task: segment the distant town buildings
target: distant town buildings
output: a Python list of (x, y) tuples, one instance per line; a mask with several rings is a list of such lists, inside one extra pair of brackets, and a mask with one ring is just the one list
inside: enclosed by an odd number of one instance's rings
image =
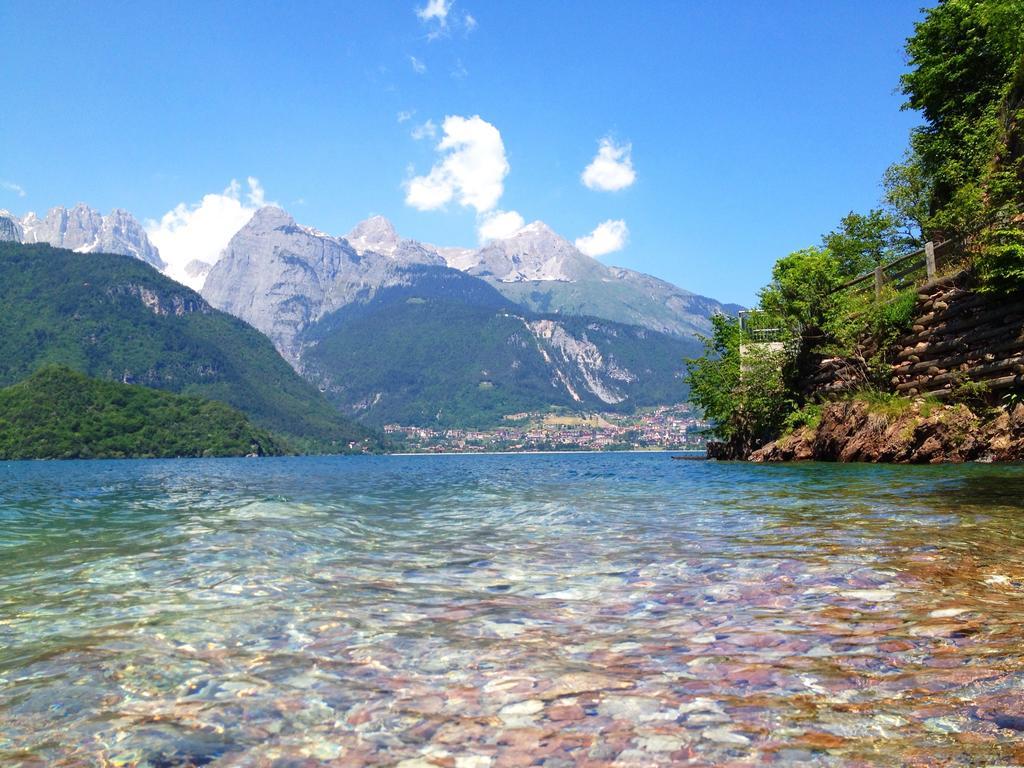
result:
[(697, 416), (688, 404), (643, 409), (634, 414), (598, 413), (583, 415), (563, 415), (547, 413), (517, 413), (505, 417), (506, 424), (490, 429), (442, 429), (394, 424), (385, 425), (384, 431), (397, 448), (411, 452), (470, 452), (568, 450), (586, 450), (599, 451), (647, 449), (688, 450), (703, 450), (705, 422)]

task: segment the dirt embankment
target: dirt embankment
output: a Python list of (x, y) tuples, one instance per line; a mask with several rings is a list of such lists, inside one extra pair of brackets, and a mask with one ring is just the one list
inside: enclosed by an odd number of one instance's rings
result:
[(750, 461), (767, 462), (810, 460), (850, 462), (932, 463), (976, 461), (1024, 461), (1024, 404), (1008, 409), (999, 409), (980, 415), (964, 405), (943, 405), (921, 399), (908, 402), (905, 407), (880, 407), (864, 400), (853, 399), (823, 404), (819, 421), (811, 426), (806, 426), (765, 445), (749, 455)]

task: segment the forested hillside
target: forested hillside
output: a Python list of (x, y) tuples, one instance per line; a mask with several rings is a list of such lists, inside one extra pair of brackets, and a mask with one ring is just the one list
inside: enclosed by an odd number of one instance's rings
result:
[(322, 382), (327, 396), (347, 413), (360, 416), (368, 423), (439, 424), (464, 427), (493, 425), (510, 413), (545, 410), (553, 406), (606, 410), (627, 409), (685, 399), (684, 359), (696, 350), (696, 341), (593, 318), (532, 314), (511, 305), (503, 307), (473, 305), (438, 297), (406, 296), (403, 291), (364, 305), (355, 305), (323, 320), (304, 355), (307, 374)]
[(266, 430), (256, 429), (245, 415), (228, 405), (198, 397), (178, 395), (143, 387), (93, 379), (63, 366), (45, 366), (23, 382), (0, 390), (0, 459), (32, 459), (190, 457), (277, 455), (286, 449)]
[(261, 427), (291, 437), (297, 444), (318, 450), (342, 450), (376, 443), (367, 430), (340, 415), (313, 386), (301, 379), (261, 333), (239, 320), (212, 308), (203, 298), (133, 257), (104, 254), (80, 254), (46, 245), (22, 245), (6, 242), (0, 244), (0, 386), (13, 384), (26, 378), (44, 364), (61, 364), (96, 378), (136, 384), (218, 400), (239, 409)]

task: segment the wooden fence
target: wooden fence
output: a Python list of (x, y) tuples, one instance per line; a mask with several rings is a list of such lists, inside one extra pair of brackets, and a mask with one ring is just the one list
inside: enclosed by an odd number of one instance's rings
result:
[(899, 291), (922, 285), (935, 279), (938, 275), (946, 274), (964, 264), (966, 259), (962, 244), (957, 241), (949, 240), (938, 244), (928, 241), (923, 248), (889, 263), (877, 266), (874, 270), (865, 273), (839, 286), (832, 293), (850, 292), (856, 294), (873, 294), (876, 300), (881, 299), (884, 290), (887, 286)]

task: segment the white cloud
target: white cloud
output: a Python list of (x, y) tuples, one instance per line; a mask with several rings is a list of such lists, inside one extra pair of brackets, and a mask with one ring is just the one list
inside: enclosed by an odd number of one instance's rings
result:
[(459, 80), (465, 79), (468, 75), (468, 71), (460, 58), (456, 60), (456, 65), (450, 73), (452, 78)]
[(482, 216), (478, 224), (478, 237), (481, 245), (491, 240), (512, 237), (526, 224), (524, 218), (517, 211), (506, 211), (496, 210)]
[(444, 29), (447, 25), (447, 15), (452, 8), (452, 0), (427, 0), (427, 4), (422, 7), (416, 9), (416, 13), (420, 18), (421, 22), (432, 23), (436, 23), (439, 28)]
[(397, 123), (403, 123), (411, 120), (415, 113), (415, 110), (407, 111), (404, 110), (397, 113)]
[(447, 116), (442, 125), (444, 136), (435, 149), (443, 155), (426, 176), (415, 176), (405, 183), (406, 194), (405, 203), (419, 210), (433, 210), (441, 208), (453, 200), (465, 207), (472, 207), (479, 213), (485, 213), (495, 208), (503, 193), (503, 180), (510, 170), (500, 132), (496, 127), (479, 117)]
[(624, 220), (608, 220), (601, 223), (588, 235), (576, 239), (575, 244), (578, 249), (585, 254), (593, 257), (597, 257), (620, 250), (624, 247), (628, 239), (628, 228)]
[(629, 187), (634, 183), (636, 176), (631, 157), (631, 144), (616, 145), (610, 137), (600, 140), (597, 154), (580, 176), (584, 185), (593, 190), (606, 191), (620, 190)]
[(416, 74), (424, 74), (427, 70), (426, 64), (415, 56), (410, 55), (409, 58), (411, 66), (413, 70)]
[(25, 197), (27, 193), (23, 187), (16, 183), (5, 180), (0, 180), (0, 187), (14, 193), (19, 197)]
[(453, 14), (454, 0), (427, 0), (422, 7), (414, 7), (415, 14), (428, 28), (426, 37), (429, 41), (444, 37), (448, 37), (452, 29), (459, 29), (467, 37), (478, 27), (478, 21), (469, 11), (460, 11)]
[(415, 126), (410, 133), (411, 137), (415, 140), (421, 140), (427, 138), (434, 139), (437, 134), (437, 126), (429, 119), (422, 124)]
[(196, 289), (201, 288), (204, 278), (189, 275), (185, 267), (194, 260), (213, 265), (233, 235), (246, 224), (257, 210), (267, 204), (264, 191), (257, 178), (249, 177), (247, 181), (249, 189), (243, 201), (240, 183), (234, 180), (221, 194), (212, 193), (205, 195), (199, 203), (190, 204), (180, 203), (158, 221), (150, 220), (146, 222), (147, 234), (167, 265), (166, 273), (174, 279)]

